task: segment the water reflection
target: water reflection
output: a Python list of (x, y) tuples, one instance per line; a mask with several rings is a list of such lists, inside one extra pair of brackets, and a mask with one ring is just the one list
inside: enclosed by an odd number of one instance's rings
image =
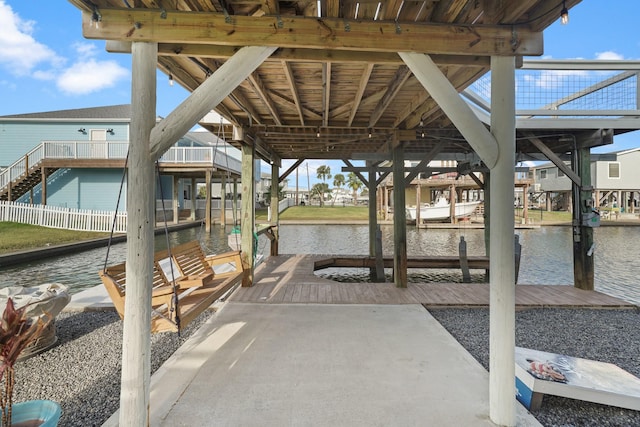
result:
[[(30, 262), (0, 269), (0, 287), (13, 285), (30, 286), (46, 283), (58, 282), (71, 286), (71, 293), (101, 284), (97, 273), (104, 265), (107, 254), (107, 247), (103, 247)], [(227, 243), (227, 234), (230, 230), (230, 226), (227, 230), (217, 227), (213, 227), (210, 235), (200, 228), (192, 228), (169, 233), (168, 237), (170, 245), (176, 245), (193, 240), (199, 240), (205, 249), (207, 253), (215, 253), (229, 250)], [(108, 261), (109, 265), (120, 263), (126, 261), (126, 243), (118, 243), (112, 245), (109, 250)], [(155, 236), (154, 246), (156, 251), (167, 248), (167, 237), (164, 233)]]
[[(602, 227), (595, 229), (595, 282), (597, 290), (640, 304), (640, 270), (635, 258), (637, 243), (640, 239), (640, 227)], [(573, 262), (571, 232), (570, 227), (543, 227), (538, 229), (516, 231), (523, 247), (518, 284), (540, 284), (573, 285)], [(97, 272), (104, 264), (106, 247), (58, 257), (45, 259), (0, 270), (0, 287), (10, 285), (32, 285), (58, 281), (73, 287), (73, 292), (100, 284)], [(369, 251), (368, 230), (367, 225), (281, 225), (280, 230), (280, 254), (306, 253), (317, 254), (367, 255)], [(441, 255), (456, 255), (461, 237), (465, 239), (469, 255), (484, 255), (484, 230), (472, 229), (418, 229), (408, 226), (407, 233), (408, 254), (416, 256)], [(230, 228), (213, 227), (210, 235), (199, 227), (170, 233), (170, 244), (175, 245), (192, 240), (199, 240), (207, 253), (228, 251), (227, 238)], [(427, 281), (461, 282), (461, 272), (450, 270), (411, 271), (415, 280)], [(393, 227), (388, 224), (381, 227), (384, 255), (393, 255)], [(126, 244), (112, 245), (109, 256), (109, 264), (124, 262), (126, 255)], [(257, 252), (267, 255), (269, 251), (269, 242), (264, 236), (260, 236)], [(369, 275), (364, 270), (347, 271), (352, 279), (363, 280)], [(166, 248), (166, 236), (162, 234), (155, 237), (156, 251)], [(474, 271), (473, 281), (483, 281), (482, 271)]]
[[(640, 227), (613, 227), (609, 226), (594, 229), (595, 252), (595, 289), (640, 305), (640, 270), (635, 257), (637, 243), (640, 239)], [(573, 265), (572, 232), (570, 227), (542, 227), (537, 229), (517, 230), (522, 248), (522, 253), (518, 284), (531, 284), (573, 285)], [(296, 225), (283, 225), (280, 231), (280, 253), (323, 253), (368, 255), (368, 226), (362, 225), (300, 226)], [(484, 230), (472, 229), (419, 229), (408, 227), (407, 232), (408, 254), (416, 256), (441, 255), (458, 255), (458, 244), (462, 236), (467, 243), (468, 255), (485, 255)], [(410, 281), (424, 281), (461, 282), (461, 273), (451, 270), (410, 271)], [(393, 255), (393, 226), (382, 225), (383, 254)], [(366, 281), (369, 275), (360, 269), (352, 269), (343, 280), (357, 279)], [(482, 272), (472, 271), (472, 280), (482, 281)], [(345, 271), (327, 270), (326, 275), (345, 275)]]

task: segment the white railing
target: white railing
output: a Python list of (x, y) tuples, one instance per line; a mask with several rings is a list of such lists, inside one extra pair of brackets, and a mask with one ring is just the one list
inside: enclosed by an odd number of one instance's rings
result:
[[(0, 191), (4, 190), (10, 183), (24, 177), (29, 169), (37, 165), (44, 159), (88, 159), (111, 160), (121, 160), (126, 158), (128, 149), (128, 141), (43, 141), (42, 143), (8, 167), (0, 172)], [(231, 171), (239, 174), (241, 170), (241, 162), (212, 147), (172, 147), (159, 159), (159, 163), (210, 165), (222, 169)]]
[[(46, 227), (82, 231), (110, 232), (114, 219), (114, 211), (107, 211), (85, 210), (43, 205), (34, 205), (12, 202), (0, 201), (0, 220), (10, 222), (22, 223)], [(126, 212), (118, 212), (115, 216), (115, 233), (125, 233), (127, 220), (126, 217)]]

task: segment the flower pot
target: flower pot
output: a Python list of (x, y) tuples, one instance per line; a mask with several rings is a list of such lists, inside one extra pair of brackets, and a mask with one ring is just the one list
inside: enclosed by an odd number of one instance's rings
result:
[(12, 427), (53, 427), (57, 426), (61, 413), (61, 408), (59, 404), (53, 401), (47, 400), (32, 400), (29, 401), (13, 404), (12, 409)]

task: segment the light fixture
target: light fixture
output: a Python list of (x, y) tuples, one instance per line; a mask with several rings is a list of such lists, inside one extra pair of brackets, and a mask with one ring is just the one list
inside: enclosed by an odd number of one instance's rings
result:
[(569, 15), (568, 10), (566, 7), (566, 5), (565, 0), (563, 0), (562, 5), (563, 6), (561, 11), (560, 16), (561, 23), (562, 25), (566, 25), (569, 21)]
[(424, 138), (425, 137), (425, 133), (423, 129), (421, 132), (421, 138)]
[(106, 132), (112, 135), (114, 135), (114, 131), (113, 128), (110, 128), (106, 130)]
[(169, 85), (172, 86), (174, 85), (174, 80), (172, 75), (170, 72), (169, 77)]
[(368, 138), (371, 139), (372, 137), (372, 130), (370, 127), (368, 130)]
[(79, 131), (77, 132), (84, 134), (86, 134), (86, 130), (85, 128), (81, 128), (77, 130)]
[(320, 129), (318, 126), (317, 131), (316, 135), (318, 139), (319, 137), (320, 139)]

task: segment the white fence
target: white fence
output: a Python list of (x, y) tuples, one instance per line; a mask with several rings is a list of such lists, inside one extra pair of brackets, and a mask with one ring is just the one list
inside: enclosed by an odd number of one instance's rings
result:
[[(41, 226), (45, 227), (83, 231), (110, 232), (114, 219), (114, 211), (106, 211), (84, 210), (42, 205), (33, 205), (21, 203), (0, 201), (0, 220), (10, 222), (22, 223)], [(126, 233), (126, 212), (119, 212), (116, 216), (114, 233)]]

